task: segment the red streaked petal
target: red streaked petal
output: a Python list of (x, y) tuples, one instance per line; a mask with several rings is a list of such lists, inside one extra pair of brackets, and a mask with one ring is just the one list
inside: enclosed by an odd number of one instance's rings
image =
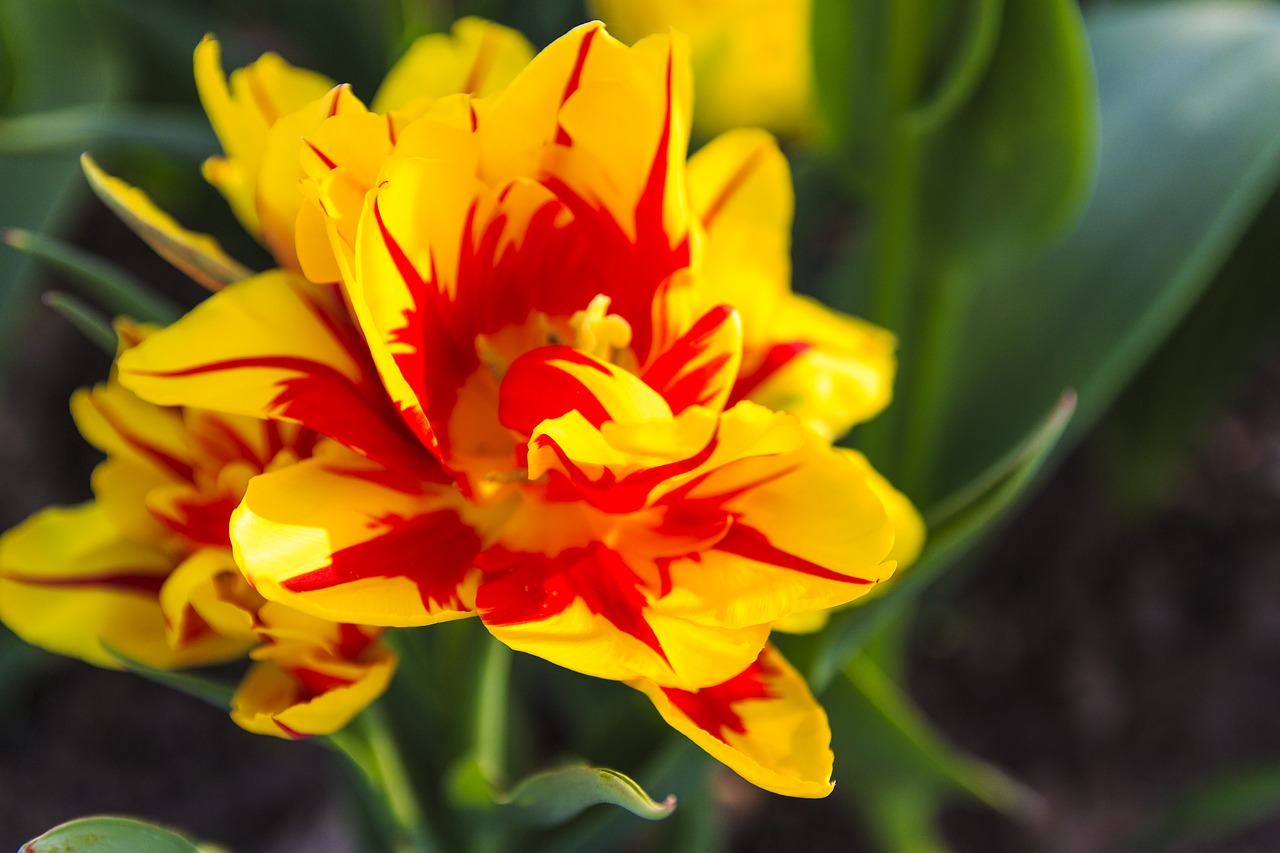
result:
[(737, 313), (731, 307), (721, 305), (707, 312), (683, 335), (662, 352), (641, 374), (641, 378), (664, 397), (676, 416), (693, 404), (718, 411), (724, 409), (736, 381), (742, 357), (742, 329)]
[(379, 383), (358, 336), (330, 298), (330, 292), (278, 270), (223, 288), (171, 327), (154, 333), (119, 359), (120, 382), (143, 398), (164, 406), (186, 406), (297, 422), (330, 436), (368, 456), (431, 477), (435, 462), (405, 430)]
[(330, 444), (322, 447), (312, 459), (254, 478), (232, 520), (232, 536), (238, 564), (263, 596), (333, 622), (402, 626), (427, 624), (470, 615), (478, 571), (472, 567), (482, 544), (474, 523), (483, 513), (471, 509), (455, 488), (422, 482)]
[(815, 700), (802, 678), (772, 646), (764, 648), (757, 660), (733, 678), (722, 683), (693, 692), (640, 681), (630, 683), (649, 697), (667, 722), (713, 756), (757, 786), (784, 795), (802, 797), (823, 797), (830, 793), (833, 756), (830, 747), (830, 729), (825, 713)]

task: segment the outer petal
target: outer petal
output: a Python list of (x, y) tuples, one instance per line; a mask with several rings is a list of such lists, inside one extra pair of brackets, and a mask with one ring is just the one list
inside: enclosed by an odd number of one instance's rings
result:
[(169, 646), (159, 601), (160, 588), (174, 565), (170, 557), (158, 549), (124, 539), (95, 503), (69, 508), (53, 507), (40, 512), (0, 537), (0, 620), (30, 643), (104, 667), (119, 668), (119, 664), (103, 649), (105, 644), (145, 664), (163, 668), (197, 665), (227, 658), (227, 648), (212, 634), (196, 637), (176, 649)]
[(746, 347), (754, 349), (775, 338), (776, 306), (790, 290), (790, 235), (794, 205), (789, 165), (771, 136), (760, 130), (737, 130), (717, 137), (697, 152), (688, 162), (689, 205), (705, 237), (701, 245), (698, 290), (706, 307), (721, 303), (732, 304), (741, 316)]
[(718, 760), (755, 785), (780, 794), (799, 797), (824, 797), (834, 789), (830, 779), (833, 763), (827, 717), (802, 678), (774, 648), (766, 647), (755, 662), (738, 675), (720, 684), (693, 692), (664, 687), (647, 681), (630, 682), (652, 700), (664, 720)]
[(791, 294), (778, 305), (775, 329), (777, 340), (736, 386), (733, 399), (749, 399), (796, 415), (832, 441), (857, 424), (873, 418), (890, 403), (896, 364), (894, 335), (866, 321), (830, 310), (806, 297)]
[(275, 418), (302, 423), (368, 455), (429, 476), (430, 458), (404, 429), (381, 388), (356, 335), (325, 292), (295, 276), (276, 270), (233, 285), (209, 298), (173, 326), (150, 335), (145, 342), (125, 353), (118, 362), (121, 383), (159, 405), (199, 407), (263, 418)]
[(466, 17), (454, 22), (452, 35), (434, 34), (423, 36), (416, 40), (386, 76), (373, 102), (373, 109), (380, 113), (401, 109), (413, 102), (425, 98), (433, 99), (456, 93), (464, 93), (487, 97), (500, 92), (533, 57), (532, 47), (519, 32), (475, 17)]
[(335, 84), (321, 75), (291, 66), (274, 53), (267, 53), (251, 65), (233, 72), (228, 82), (221, 67), (220, 46), (213, 37), (206, 37), (196, 49), (194, 58), (196, 83), (200, 98), (226, 154), (225, 158), (211, 157), (205, 164), (205, 176), (228, 200), (237, 216), (251, 233), (261, 234), (261, 225), (256, 204), (258, 176), (267, 133), (276, 120), (300, 109), (324, 95)]
[(670, 563), (670, 593), (663, 601), (664, 609), (686, 618), (728, 626), (773, 622), (789, 614), (827, 608), (858, 598), (891, 573), (895, 564), (885, 559), (893, 543), (893, 529), (865, 471), (805, 427), (790, 433), (796, 443), (787, 448), (790, 416), (769, 413), (751, 404), (740, 404), (724, 416), (720, 433), (723, 444), (769, 441), (782, 452), (760, 455), (739, 451), (736, 458), (661, 499), (671, 515), (696, 519), (711, 506), (729, 514), (733, 520), (725, 535), (710, 549)]
[(269, 660), (256, 663), (243, 679), (232, 700), (231, 717), (238, 725), (252, 732), (291, 739), (332, 733), (342, 728), (360, 711), (375, 700), (385, 691), (395, 670), (396, 660), (390, 651), (379, 646), (372, 648), (358, 661), (346, 661), (321, 655), (288, 662)]
[(81, 156), (82, 167), (93, 191), (118, 217), (160, 256), (178, 269), (209, 289), (216, 290), (225, 285), (252, 276), (252, 271), (227, 255), (218, 242), (209, 235), (187, 230), (154, 204), (144, 192), (102, 171), (88, 155)]
[(815, 301), (790, 293), (789, 239), (794, 201), (787, 162), (770, 135), (753, 129), (727, 132), (704, 147), (688, 162), (690, 203), (706, 237), (701, 246), (700, 276), (696, 290), (704, 307), (726, 301), (742, 314), (745, 353), (742, 374), (730, 400), (750, 399), (800, 417), (830, 439), (844, 434), (852, 425), (870, 419), (889, 403), (895, 366), (893, 336), (869, 323), (828, 310)]
[(470, 615), (480, 572), (473, 566), (482, 541), (470, 522), (477, 515), (452, 487), (435, 485), (393, 471), (333, 445), (325, 445), (313, 458), (254, 479), (232, 521), (232, 536), (238, 563), (256, 589), (267, 598), (332, 621), (395, 626), (423, 625)]

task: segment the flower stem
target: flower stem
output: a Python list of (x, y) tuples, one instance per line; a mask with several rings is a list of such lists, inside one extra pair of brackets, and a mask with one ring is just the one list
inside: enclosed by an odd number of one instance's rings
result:
[(387, 823), (391, 834), (390, 846), (397, 853), (442, 853), (445, 849), (435, 837), (425, 817), (391, 727), (377, 703), (366, 709), (348, 729), (331, 735), (328, 741), (346, 755), (365, 778), (372, 798)]
[(500, 641), (492, 640), (487, 649), (481, 672), (477, 695), (476, 718), (476, 761), (484, 778), (494, 788), (500, 790), (506, 785), (506, 755), (508, 696), (512, 654), (511, 649)]

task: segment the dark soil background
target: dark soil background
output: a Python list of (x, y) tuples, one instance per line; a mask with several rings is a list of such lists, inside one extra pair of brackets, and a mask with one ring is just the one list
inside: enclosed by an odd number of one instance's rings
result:
[[(1259, 361), (1244, 389), (1208, 431), (1162, 509), (1136, 519), (1114, 511), (1097, 440), (1079, 447), (983, 556), (929, 598), (912, 647), (910, 690), (953, 741), (1024, 779), (1045, 801), (1034, 826), (1018, 827), (986, 812), (960, 807), (943, 817), (948, 837), (959, 851), (1121, 852), (1177, 796), (1207, 777), (1241, 767), (1280, 764), (1280, 546), (1280, 349)], [(5, 694), (0, 695), (0, 851), (10, 850), (62, 820), (94, 812), (128, 813), (171, 824), (244, 853), (348, 853), (339, 768), (322, 749), (244, 734), (219, 712), (135, 677), (42, 656), (3, 657)], [(76, 435), (64, 403), (75, 386), (102, 380), (107, 361), (50, 312), (34, 312), (0, 412), (0, 524), (8, 527), (44, 504), (85, 500), (95, 454)], [(734, 853), (805, 849), (812, 851), (869, 849), (836, 799), (814, 803), (762, 796), (731, 812)], [(1225, 840), (1185, 845), (1178, 849), (1200, 853), (1280, 851), (1280, 821), (1270, 821)], [(131, 239), (103, 216), (87, 229), (90, 245)]]

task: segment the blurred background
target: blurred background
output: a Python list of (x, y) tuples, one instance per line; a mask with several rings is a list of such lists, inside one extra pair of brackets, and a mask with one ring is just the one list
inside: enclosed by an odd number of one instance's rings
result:
[[(827, 701), (835, 731), (838, 791), (826, 801), (788, 801), (717, 774), (701, 832), (627, 823), (628, 839), (598, 849), (672, 849), (663, 833), (684, 833), (685, 849), (927, 851), (1280, 851), (1280, 283), (1280, 7), (1269, 3), (1085, 3), (814, 2), (799, 32), (814, 31), (813, 85), (800, 112), (776, 123), (796, 176), (794, 287), (886, 325), (899, 335), (902, 364), (894, 407), (853, 439), (944, 531), (909, 600), (835, 625), (843, 649), (871, 657), (893, 681)], [(40, 233), (114, 264), (188, 306), (205, 293), (162, 262), (90, 195), (76, 160), (81, 151), (142, 188), (183, 224), (215, 234), (232, 255), (260, 269), (268, 262), (198, 172), (217, 144), (196, 102), (189, 56), (206, 31), (220, 36), (228, 70), (270, 51), (352, 85), (366, 99), (411, 40), (474, 13), (522, 30), (538, 48), (597, 13), (625, 18), (626, 3), (500, 0), (312, 0), (0, 0), (0, 224)], [(1, 634), (0, 639), (0, 849), (13, 849), (58, 822), (89, 813), (126, 813), (172, 825), (242, 853), (355, 850), (343, 771), (325, 750), (245, 734), (220, 711), (136, 677), (53, 657)], [(77, 291), (63, 243), (0, 249), (0, 527), (7, 529), (44, 505), (84, 501), (96, 453), (80, 439), (66, 409), (72, 390), (104, 379), (110, 360), (39, 298), (48, 291)], [(1044, 419), (1065, 387), (1080, 401), (1065, 435)], [(765, 4), (724, 2), (732, 20), (768, 22)], [(979, 494), (957, 521), (954, 495)], [(699, 125), (695, 146), (719, 127)], [(1009, 798), (1007, 776), (1026, 786)]]

